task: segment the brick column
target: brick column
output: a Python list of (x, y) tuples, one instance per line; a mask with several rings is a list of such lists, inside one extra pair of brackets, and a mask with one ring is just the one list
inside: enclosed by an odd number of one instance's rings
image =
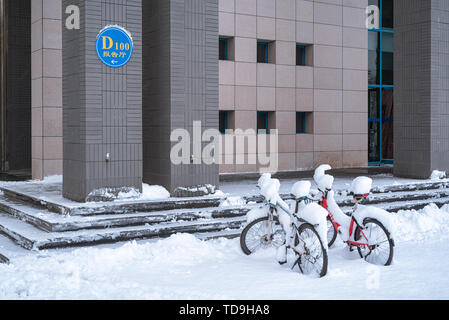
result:
[[(63, 88), (64, 138), (63, 193), (65, 197), (77, 201), (87, 201), (97, 189), (107, 188), (111, 194), (131, 188), (142, 190), (142, 29), (142, 0), (117, 1), (111, 0), (62, 0), (63, 8), (76, 4), (80, 10), (81, 21), (80, 30), (69, 30), (63, 27)], [(134, 42), (133, 56), (128, 64), (120, 68), (112, 68), (105, 65), (97, 58), (96, 47), (96, 39), (99, 32), (107, 25), (120, 25), (130, 32)], [(110, 155), (109, 162), (106, 155)]]
[(449, 55), (449, 3), (445, 0), (395, 0), (395, 91), (394, 95), (395, 101), (394, 125), (395, 135), (394, 156), (395, 160), (394, 171), (395, 175), (416, 178), (428, 178), (434, 169), (449, 171), (449, 85), (447, 79)]
[(212, 128), (218, 129), (218, 5), (218, 0), (153, 0), (143, 2), (144, 22), (144, 78), (143, 115), (144, 119), (143, 136), (144, 164), (144, 183), (163, 185), (175, 196), (199, 195), (203, 192), (189, 192), (186, 188), (208, 185), (219, 186), (218, 165), (194, 164), (173, 165), (170, 159), (171, 144), (170, 135), (174, 129), (187, 129), (193, 138), (193, 121), (201, 122), (203, 131)]
[(61, 26), (61, 0), (31, 0), (32, 38), (32, 70), (31, 75), (32, 83), (32, 179), (42, 179), (47, 176), (58, 174), (62, 174), (62, 99), (62, 49)]

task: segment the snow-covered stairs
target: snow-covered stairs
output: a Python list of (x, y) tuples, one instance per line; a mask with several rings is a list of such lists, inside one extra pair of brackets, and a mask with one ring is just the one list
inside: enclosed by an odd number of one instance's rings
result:
[[(245, 220), (245, 216), (250, 207), (221, 207), (197, 208), (166, 210), (160, 210), (147, 212), (107, 213), (100, 212), (70, 216), (49, 211), (46, 207), (29, 204), (22, 200), (0, 196), (0, 231), (16, 242), (20, 246), (27, 249), (49, 249), (73, 246), (89, 245), (109, 243), (129, 240), (167, 237), (177, 232), (198, 233), (206, 234), (210, 232), (213, 236), (222, 231), (227, 232), (232, 229), (237, 233)], [(171, 208), (172, 203), (166, 207)]]
[[(75, 246), (84, 246), (140, 239), (161, 238), (180, 232), (192, 233), (202, 239), (211, 239), (221, 237), (238, 237), (246, 220), (246, 213), (252, 208), (259, 206), (263, 200), (260, 196), (242, 197), (248, 205), (224, 207), (220, 206), (224, 199), (219, 197), (210, 197), (187, 199), (175, 199), (129, 203), (107, 203), (95, 206), (66, 207), (23, 194), (7, 191), (0, 198), (0, 232), (4, 237), (0, 236), (0, 260), (8, 261), (8, 254), (1, 250), (11, 252), (11, 239), (16, 245), (28, 250), (61, 248)], [(374, 189), (372, 194), (365, 204), (372, 204), (392, 212), (411, 209), (420, 209), (433, 202), (440, 206), (449, 203), (449, 182), (434, 182), (392, 186)], [(339, 191), (337, 195), (337, 200), (344, 211), (350, 212), (353, 204), (351, 197), (346, 195), (346, 191)], [(291, 195), (282, 195), (285, 200), (291, 199)], [(8, 244), (8, 250), (2, 247), (3, 242)]]

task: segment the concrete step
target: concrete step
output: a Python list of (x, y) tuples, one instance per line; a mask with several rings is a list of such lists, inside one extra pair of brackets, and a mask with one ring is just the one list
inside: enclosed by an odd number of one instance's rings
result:
[(9, 200), (20, 201), (30, 205), (63, 215), (75, 216), (76, 215), (85, 216), (115, 214), (124, 214), (132, 212), (142, 212), (161, 211), (181, 209), (194, 209), (214, 207), (218, 207), (225, 198), (221, 196), (210, 196), (186, 198), (173, 198), (161, 200), (126, 200), (110, 202), (102, 202), (78, 203), (64, 199), (61, 195), (58, 187), (53, 187), (58, 190), (50, 190), (51, 186), (44, 187), (38, 183), (32, 183), (28, 182), (29, 185), (19, 184), (0, 187), (0, 189)]
[(143, 225), (150, 225), (162, 223), (192, 221), (203, 219), (213, 219), (232, 218), (244, 216), (253, 206), (213, 208), (173, 210), (153, 212), (139, 212), (123, 214), (109, 215), (79, 216), (63, 216), (46, 210), (28, 206), (26, 203), (18, 200), (13, 201), (0, 196), (0, 211), (26, 222), (46, 232), (60, 232), (121, 227), (127, 227)]
[[(445, 197), (443, 198), (435, 199), (400, 201), (391, 203), (387, 202), (377, 204), (376, 207), (383, 209), (391, 213), (396, 213), (402, 210), (419, 210), (424, 208), (430, 204), (433, 203), (440, 207), (445, 206), (443, 205), (449, 204), (449, 197)], [(341, 206), (342, 211), (348, 214), (351, 214), (353, 206)]]
[[(407, 201), (430, 200), (442, 198), (449, 197), (449, 189), (437, 189), (433, 190), (423, 189), (424, 190), (410, 191), (400, 191), (384, 193), (375, 193), (371, 195), (366, 199), (362, 200), (361, 204), (370, 205), (376, 205), (386, 203), (394, 203)], [(352, 196), (337, 196), (337, 201), (340, 206), (354, 206), (354, 201)]]
[(30, 251), (18, 246), (17, 245), (14, 241), (4, 234), (0, 234), (0, 263), (5, 263), (7, 264), (12, 260), (16, 258), (25, 256), (30, 254)]
[(206, 219), (198, 221), (167, 223), (134, 227), (129, 227), (94, 230), (86, 230), (63, 232), (54, 232), (50, 233), (40, 230), (25, 222), (4, 214), (0, 214), (0, 232), (7, 236), (20, 246), (29, 250), (35, 250), (52, 249), (79, 246), (85, 246), (110, 243), (133, 240), (168, 237), (177, 233), (193, 233), (216, 232), (224, 230), (229, 228), (234, 229), (240, 228), (246, 221), (246, 217), (242, 217), (221, 219)]
[(240, 237), (241, 233), (243, 229), (241, 228), (236, 229), (232, 229), (228, 228), (228, 229), (221, 231), (217, 232), (213, 232), (197, 233), (194, 235), (199, 239), (207, 241), (222, 238), (232, 239)]

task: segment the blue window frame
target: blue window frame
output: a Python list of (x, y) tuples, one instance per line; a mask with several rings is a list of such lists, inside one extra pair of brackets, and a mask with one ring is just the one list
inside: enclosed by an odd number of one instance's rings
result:
[(392, 149), (393, 139), (392, 125), (394, 121), (392, 117), (393, 102), (392, 97), (394, 88), (393, 81), (393, 36), (394, 32), (393, 28), (393, 0), (369, 0), (369, 4), (376, 5), (379, 7), (380, 19), (380, 25), (379, 29), (373, 29), (369, 30), (370, 45), (370, 76), (368, 88), (369, 88), (369, 147), (369, 165), (389, 164), (393, 163), (391, 147)]
[(296, 115), (296, 133), (299, 134), (306, 134), (307, 130), (306, 129), (306, 112), (297, 112)]
[(225, 134), (227, 129), (228, 129), (229, 119), (229, 112), (227, 111), (219, 111), (219, 130), (221, 134)]
[(226, 38), (219, 38), (219, 60), (228, 60), (228, 39)]
[(297, 45), (296, 48), (296, 65), (301, 66), (305, 66), (306, 64), (306, 46), (302, 45)]
[(268, 114), (268, 113), (269, 112), (257, 112), (257, 133), (258, 133), (262, 130), (264, 130), (266, 134), (269, 134)]
[(268, 54), (268, 46), (269, 46), (268, 42), (257, 42), (257, 62), (260, 63), (268, 63), (269, 59)]

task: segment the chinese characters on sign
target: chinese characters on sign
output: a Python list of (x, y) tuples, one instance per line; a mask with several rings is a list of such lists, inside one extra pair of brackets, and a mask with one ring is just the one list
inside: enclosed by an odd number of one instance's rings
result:
[(127, 64), (131, 58), (133, 51), (133, 42), (131, 37), (129, 33), (124, 29), (120, 27), (116, 26), (109, 26), (102, 30), (97, 37), (96, 46), (97, 53), (100, 60), (107, 66), (116, 68), (121, 67)]

